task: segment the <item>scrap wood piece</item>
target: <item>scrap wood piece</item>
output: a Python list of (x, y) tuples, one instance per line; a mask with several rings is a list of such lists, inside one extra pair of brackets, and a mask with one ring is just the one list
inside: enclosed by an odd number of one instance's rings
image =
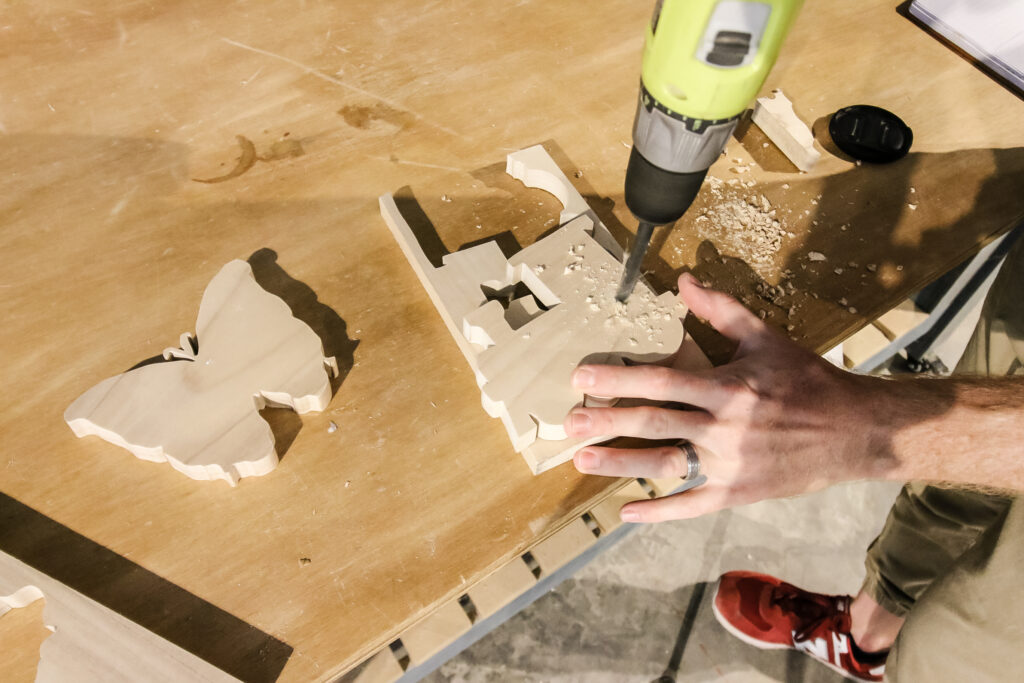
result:
[(507, 174), (523, 183), (526, 187), (544, 190), (556, 197), (563, 205), (559, 218), (559, 225), (564, 225), (578, 216), (588, 214), (594, 224), (593, 237), (597, 242), (617, 259), (623, 260), (623, 249), (551, 157), (540, 144), (507, 155), (506, 170)]
[(129, 450), (140, 459), (168, 463), (194, 480), (221, 479), (234, 486), (241, 477), (265, 475), (279, 463), (271, 428), (258, 412), (268, 405), (289, 407), (300, 413), (324, 410), (332, 394), (326, 366), (336, 371), (333, 360), (324, 357), (321, 341), (309, 326), (294, 317), (283, 300), (263, 290), (256, 282), (249, 263), (237, 259), (224, 266), (205, 289), (195, 327), (200, 347), (196, 353), (188, 335), (182, 335), (182, 348), (165, 350), (165, 358), (176, 357), (178, 361), (146, 365), (105, 380), (78, 397), (65, 411), (64, 418), (77, 436), (95, 435)]
[(868, 324), (842, 342), (843, 363), (847, 369), (853, 369), (865, 362), (888, 346), (889, 340), (882, 331), (872, 324)]
[[(614, 241), (544, 150), (539, 146), (509, 155), (509, 170), (570, 203), (572, 217), (566, 225), (507, 259), (492, 241), (444, 257), (439, 268), (432, 266), (390, 195), (380, 197), (381, 213), (477, 378), (486, 412), (502, 420), (511, 441), (535, 474), (568, 460), (581, 446), (608, 440), (610, 435), (568, 440), (561, 424), (569, 411), (584, 401), (584, 395), (571, 387), (571, 372), (581, 363), (664, 362), (676, 355), (679, 348), (696, 345), (686, 339), (681, 322), (687, 311), (671, 291), (656, 297), (643, 281), (624, 304), (613, 299), (622, 273), (621, 249), (611, 252), (601, 244), (605, 239)], [(687, 359), (704, 358), (700, 351), (683, 353)], [(525, 297), (516, 287), (529, 289)]]
[(223, 682), (239, 680), (185, 650), (13, 557), (0, 551), (0, 617), (10, 609), (24, 606), (40, 598), (44, 599), (43, 621), (53, 633), (43, 641), (35, 680), (39, 683), (61, 683), (66, 681), (108, 683), (150, 681), (155, 683), (183, 681)]
[(820, 158), (820, 153), (814, 146), (813, 134), (806, 124), (795, 115), (792, 103), (780, 90), (775, 90), (771, 98), (763, 97), (757, 99), (752, 119), (797, 168), (805, 172), (810, 172)]

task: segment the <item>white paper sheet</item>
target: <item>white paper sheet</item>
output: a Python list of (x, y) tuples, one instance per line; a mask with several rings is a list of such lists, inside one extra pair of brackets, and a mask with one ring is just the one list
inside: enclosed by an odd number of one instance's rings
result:
[(957, 45), (1024, 92), (1024, 0), (914, 0), (910, 7), (911, 14)]

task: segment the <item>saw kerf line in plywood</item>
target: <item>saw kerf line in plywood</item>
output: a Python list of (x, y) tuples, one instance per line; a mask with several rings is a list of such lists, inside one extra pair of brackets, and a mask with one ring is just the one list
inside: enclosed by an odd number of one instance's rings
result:
[[(571, 387), (571, 373), (582, 362), (620, 364), (626, 359), (638, 363), (659, 363), (674, 356), (685, 339), (682, 322), (687, 310), (670, 291), (657, 297), (643, 281), (624, 304), (613, 299), (623, 270), (621, 248), (544, 149), (536, 146), (508, 155), (507, 172), (528, 186), (547, 190), (562, 202), (561, 228), (507, 259), (493, 241), (444, 256), (441, 267), (433, 267), (389, 194), (379, 198), (382, 215), (475, 374), (487, 413), (502, 420), (515, 450), (521, 453), (535, 475), (568, 460), (579, 447), (613, 438), (609, 434), (584, 440), (568, 439), (562, 423), (569, 410), (585, 401), (582, 393)], [(525, 285), (529, 292), (516, 298), (517, 286)]]

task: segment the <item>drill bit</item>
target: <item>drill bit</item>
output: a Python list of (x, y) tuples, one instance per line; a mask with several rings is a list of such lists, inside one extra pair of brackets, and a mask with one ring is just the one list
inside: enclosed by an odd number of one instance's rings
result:
[(641, 265), (649, 244), (655, 224), (640, 220), (633, 246), (629, 253), (625, 265), (622, 279), (616, 295), (616, 300), (624, 303), (633, 291), (640, 274)]

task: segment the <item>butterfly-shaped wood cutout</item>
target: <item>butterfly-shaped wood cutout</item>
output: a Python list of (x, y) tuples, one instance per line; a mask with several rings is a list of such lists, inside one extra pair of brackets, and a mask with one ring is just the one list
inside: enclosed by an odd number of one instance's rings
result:
[(338, 375), (334, 358), (325, 358), (321, 341), (309, 326), (294, 317), (285, 302), (258, 286), (248, 262), (236, 260), (225, 265), (209, 284), (201, 301), (196, 326), (199, 350), (195, 353), (190, 334), (182, 335), (182, 349), (167, 349), (163, 356), (180, 360), (142, 366), (103, 381), (80, 396), (65, 410), (64, 418), (77, 436), (96, 435), (128, 450), (141, 459), (157, 462), (166, 461), (189, 477), (200, 480), (223, 479), (233, 486), (242, 477), (263, 475), (274, 469), (278, 462), (273, 433), (258, 411), (268, 405), (289, 407), (300, 413), (323, 410), (332, 396), (328, 368)]

